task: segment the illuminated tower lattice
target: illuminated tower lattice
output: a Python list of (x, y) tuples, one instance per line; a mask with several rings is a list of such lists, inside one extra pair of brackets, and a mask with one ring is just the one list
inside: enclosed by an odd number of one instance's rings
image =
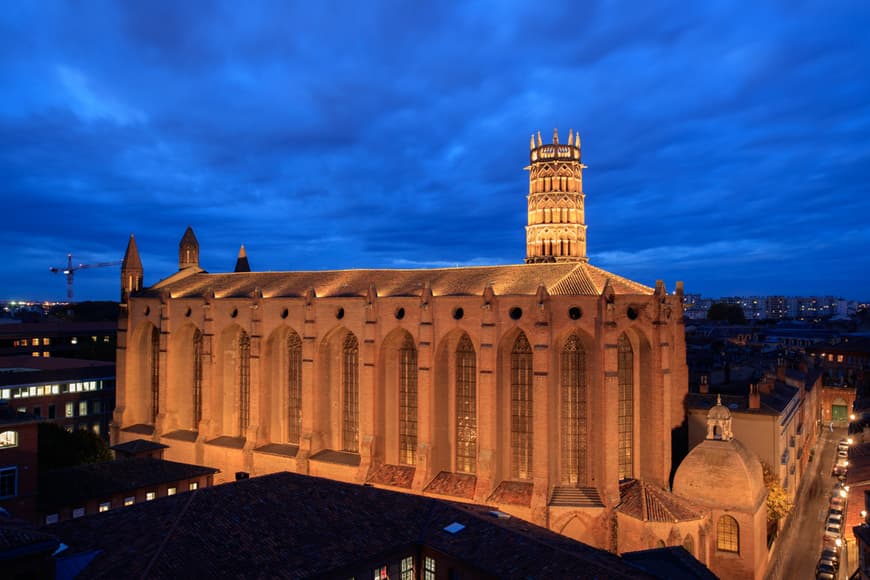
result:
[(525, 168), (529, 171), (528, 224), (526, 228), (526, 240), (527, 248), (526, 263), (587, 261), (586, 250), (586, 226), (584, 222), (584, 195), (582, 187), (582, 171), (585, 167), (581, 162), (581, 149), (579, 133), (569, 132), (568, 144), (559, 144), (558, 131), (554, 130), (552, 144), (542, 144), (540, 132), (530, 140), (530, 166)]

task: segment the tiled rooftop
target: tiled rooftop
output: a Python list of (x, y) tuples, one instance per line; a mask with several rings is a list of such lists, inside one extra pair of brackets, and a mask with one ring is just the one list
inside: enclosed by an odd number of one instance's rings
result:
[(651, 295), (654, 289), (585, 263), (523, 264), (518, 265), (407, 270), (357, 270), (290, 272), (250, 272), (210, 274), (200, 271), (185, 275), (174, 275), (141, 292), (145, 296), (168, 292), (172, 298), (207, 297), (213, 293), (218, 298), (247, 297), (261, 291), (264, 297), (302, 297), (311, 289), (320, 297), (365, 297), (372, 285), (381, 297), (406, 296), (419, 296), (425, 287), (430, 287), (434, 296), (481, 295), (489, 284), (497, 295), (534, 295), (542, 284), (551, 295), (600, 295), (608, 280), (616, 294)]
[[(100, 551), (82, 574), (87, 577), (210, 578), (279, 577), (283, 578), (332, 577), (353, 566), (382, 564), (385, 556), (415, 546), (424, 546), (470, 565), (489, 577), (514, 578), (651, 578), (612, 555), (516, 518), (501, 519), (492, 515), (490, 507), (446, 502), (420, 496), (288, 473), (280, 473), (230, 483), (56, 524), (50, 530), (70, 546), (70, 553)], [(453, 534), (443, 528), (455, 522), (465, 527)]]
[(216, 473), (218, 470), (214, 468), (143, 457), (135, 457), (106, 462), (82, 465), (46, 472), (41, 479), (43, 483), (40, 496), (40, 501), (46, 509), (71, 505), (90, 499), (97, 499), (145, 487)]
[(699, 519), (703, 516), (684, 500), (644, 482), (633, 479), (620, 483), (620, 495), (621, 503), (618, 508), (621, 513), (643, 521), (668, 522), (675, 522)]

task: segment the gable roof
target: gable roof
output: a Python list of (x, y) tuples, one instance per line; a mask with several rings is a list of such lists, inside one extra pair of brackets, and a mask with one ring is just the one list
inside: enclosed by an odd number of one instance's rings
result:
[(419, 296), (426, 286), (430, 288), (434, 296), (482, 295), (487, 286), (491, 285), (496, 295), (534, 295), (542, 284), (550, 295), (601, 295), (608, 281), (616, 294), (649, 295), (655, 293), (652, 288), (611, 273), (583, 262), (428, 269), (371, 269), (319, 271), (210, 273), (192, 270), (178, 272), (137, 294), (141, 296), (154, 296), (167, 293), (174, 298), (208, 297), (213, 292), (217, 298), (248, 297), (259, 291), (266, 297), (302, 297), (312, 288), (318, 297), (364, 297), (373, 285), (380, 296)]

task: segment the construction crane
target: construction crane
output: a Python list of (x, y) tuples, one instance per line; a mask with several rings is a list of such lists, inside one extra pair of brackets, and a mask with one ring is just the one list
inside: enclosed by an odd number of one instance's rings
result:
[(67, 290), (68, 302), (73, 303), (73, 284), (74, 274), (76, 270), (115, 266), (122, 264), (121, 260), (116, 261), (102, 262), (91, 264), (82, 264), (74, 265), (72, 254), (68, 254), (68, 261), (66, 267), (50, 267), (49, 270), (54, 273), (61, 273), (66, 276), (67, 284)]

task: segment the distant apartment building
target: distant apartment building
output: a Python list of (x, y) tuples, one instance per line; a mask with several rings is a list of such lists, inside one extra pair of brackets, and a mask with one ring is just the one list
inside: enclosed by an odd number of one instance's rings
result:
[(27, 518), (36, 512), (36, 490), (38, 479), (37, 447), (38, 443), (38, 421), (30, 415), (19, 413), (0, 401), (0, 508)]
[(52, 321), (52, 322), (0, 324), (0, 357), (15, 356), (82, 358), (106, 360), (114, 360), (117, 326), (116, 322), (70, 322)]
[(838, 317), (845, 318), (855, 313), (857, 309), (857, 302), (831, 296), (784, 296), (780, 295), (762, 296), (753, 295), (745, 296), (729, 296), (717, 298), (705, 298), (698, 294), (685, 294), (683, 304), (685, 317), (695, 320), (705, 319), (710, 306), (715, 303), (722, 303), (740, 306), (743, 310), (745, 318), (749, 321), (770, 319), (777, 320), (785, 319), (810, 320)]
[(0, 400), (6, 401), (12, 410), (56, 423), (69, 431), (76, 429), (88, 429), (108, 439), (109, 427), (115, 403), (115, 366), (114, 362), (58, 358), (48, 358), (23, 355), (10, 357), (0, 357)]
[(824, 371), (824, 385), (832, 387), (851, 387), (858, 390), (859, 396), (866, 397), (870, 392), (870, 336), (852, 336), (846, 335), (836, 344), (819, 344), (807, 349), (807, 352)]
[[(756, 384), (751, 385), (748, 393), (741, 395), (721, 395), (721, 403), (731, 411), (733, 434), (758, 456), (778, 477), (789, 497), (794, 498), (801, 477), (808, 464), (810, 451), (817, 438), (819, 409), (821, 403), (821, 373), (817, 370), (802, 371), (781, 366), (775, 376), (769, 375)], [(716, 404), (718, 395), (707, 393), (690, 393), (686, 398), (689, 444), (690, 449), (705, 439), (707, 431), (707, 414), (710, 408)]]

